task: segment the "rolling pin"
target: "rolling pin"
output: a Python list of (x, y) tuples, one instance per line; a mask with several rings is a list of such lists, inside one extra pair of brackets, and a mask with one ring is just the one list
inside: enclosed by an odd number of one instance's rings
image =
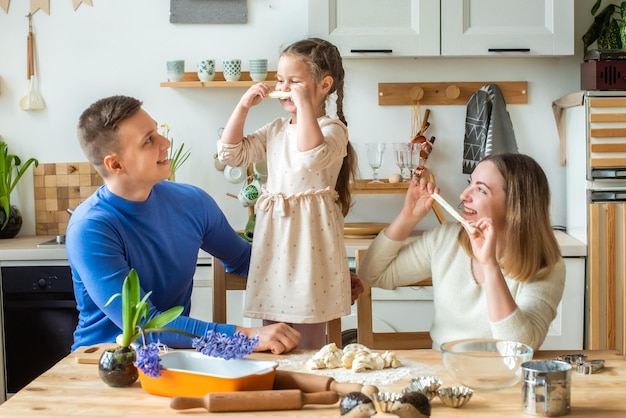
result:
[(210, 412), (262, 411), (277, 410), (293, 410), (300, 409), (307, 404), (323, 404), (330, 405), (336, 403), (339, 399), (339, 394), (329, 391), (310, 393), (304, 393), (296, 388), (291, 390), (272, 390), (244, 391), (209, 393), (202, 397), (173, 397), (170, 402), (170, 407), (177, 410), (204, 407)]
[(378, 392), (376, 387), (368, 385), (364, 387), (361, 383), (338, 382), (332, 377), (300, 372), (287, 371), (278, 369), (275, 375), (273, 389), (277, 390), (288, 389), (299, 389), (304, 392), (309, 393), (314, 392), (331, 391), (335, 392), (339, 395), (345, 395), (352, 392), (368, 392), (367, 395)]

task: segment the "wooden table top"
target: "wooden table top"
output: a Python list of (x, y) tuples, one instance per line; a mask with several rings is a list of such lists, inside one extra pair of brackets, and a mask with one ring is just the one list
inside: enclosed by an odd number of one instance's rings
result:
[[(169, 398), (151, 395), (143, 391), (138, 381), (130, 388), (109, 388), (99, 378), (96, 364), (78, 364), (72, 353), (56, 365), (0, 406), (0, 417), (66, 417), (70, 416), (91, 417), (162, 417), (205, 416), (209, 412), (201, 408), (178, 411), (169, 408)], [(585, 351), (590, 360), (605, 359), (605, 369), (600, 373), (585, 375), (572, 371), (571, 380), (571, 417), (626, 417), (626, 405), (623, 401), (626, 390), (626, 358), (612, 351)], [(475, 392), (469, 403), (458, 409), (446, 407), (436, 397), (431, 401), (433, 417), (529, 417), (521, 411), (521, 383), (513, 387), (496, 393)], [(307, 405), (301, 410), (228, 413), (211, 413), (210, 416), (235, 418), (242, 417), (339, 417), (339, 403), (331, 406), (317, 405)], [(446, 386), (456, 384), (442, 365), (440, 352), (431, 350), (397, 350), (395, 355), (402, 361), (422, 363), (428, 367), (434, 367)], [(278, 360), (281, 365), (291, 357), (307, 355), (305, 352), (297, 352), (290, 356), (275, 356), (268, 354), (253, 354), (253, 358)], [(400, 391), (407, 386), (410, 377), (387, 385), (378, 385), (381, 391)], [(536, 353), (534, 359), (549, 359), (561, 354), (574, 354), (570, 352), (545, 351)], [(388, 414), (378, 413), (375, 417), (394, 416)]]

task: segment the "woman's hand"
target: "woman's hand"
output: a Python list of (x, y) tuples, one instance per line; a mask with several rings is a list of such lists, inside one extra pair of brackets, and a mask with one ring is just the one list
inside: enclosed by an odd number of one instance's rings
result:
[(496, 233), (491, 218), (481, 218), (472, 225), (476, 230), (472, 233), (466, 226), (466, 230), (469, 236), (474, 256), (481, 265), (493, 264), (497, 265), (496, 246)]
[(407, 192), (401, 214), (410, 217), (415, 217), (421, 219), (425, 216), (432, 207), (434, 200), (430, 195), (433, 193), (439, 192), (439, 190), (432, 182), (428, 181), (427, 177), (413, 177), (410, 182)]
[(407, 238), (417, 225), (427, 214), (433, 205), (434, 199), (430, 196), (432, 193), (439, 192), (439, 189), (430, 181), (425, 177), (418, 178), (414, 177), (411, 181), (405, 197), (404, 205), (400, 213), (388, 227), (384, 230), (384, 234), (390, 239), (397, 241), (403, 240)]

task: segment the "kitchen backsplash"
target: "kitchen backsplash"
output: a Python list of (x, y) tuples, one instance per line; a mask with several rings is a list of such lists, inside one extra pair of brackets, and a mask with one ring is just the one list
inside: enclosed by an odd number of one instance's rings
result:
[(85, 162), (77, 163), (42, 163), (33, 170), (36, 235), (50, 235), (65, 234), (70, 215), (66, 209), (73, 209), (93, 193), (103, 182), (101, 177), (89, 163)]

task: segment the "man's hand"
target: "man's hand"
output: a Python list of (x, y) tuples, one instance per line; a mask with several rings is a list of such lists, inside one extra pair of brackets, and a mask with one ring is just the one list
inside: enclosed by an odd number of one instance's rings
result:
[(237, 331), (249, 337), (253, 337), (259, 334), (259, 344), (254, 351), (270, 351), (274, 354), (278, 354), (287, 353), (296, 348), (300, 340), (301, 336), (299, 332), (288, 325), (284, 323), (277, 323), (265, 326), (250, 328), (237, 327)]
[(354, 304), (358, 297), (364, 290), (363, 286), (361, 281), (355, 273), (351, 271), (350, 273), (351, 277), (350, 276), (351, 282), (351, 304)]

